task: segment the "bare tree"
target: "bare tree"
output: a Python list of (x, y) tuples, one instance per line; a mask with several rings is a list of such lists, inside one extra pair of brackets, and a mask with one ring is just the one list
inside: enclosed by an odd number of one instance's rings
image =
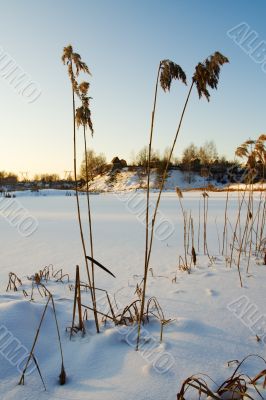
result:
[(94, 150), (87, 150), (86, 155), (88, 156), (86, 157), (84, 152), (84, 157), (81, 165), (80, 172), (80, 176), (86, 181), (87, 177), (88, 178), (88, 182), (92, 181), (98, 174), (100, 174), (105, 171), (105, 170), (107, 163), (105, 155), (101, 153), (97, 155)]

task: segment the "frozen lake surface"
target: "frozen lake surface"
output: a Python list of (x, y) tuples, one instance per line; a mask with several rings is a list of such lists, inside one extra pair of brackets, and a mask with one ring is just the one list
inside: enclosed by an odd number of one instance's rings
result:
[[(262, 260), (252, 255), (249, 271), (246, 275), (246, 260), (243, 256), (241, 267), (244, 288), (240, 288), (237, 269), (235, 265), (230, 269), (221, 253), (226, 193), (209, 193), (208, 209), (207, 239), (210, 258), (203, 254), (203, 198), (201, 192), (185, 192), (182, 200), (184, 209), (193, 217), (197, 264), (189, 273), (178, 270), (179, 256), (183, 256), (183, 219), (177, 195), (173, 193), (163, 193), (150, 266), (147, 294), (147, 298), (156, 296), (164, 312), (166, 319), (171, 318), (172, 322), (164, 328), (163, 342), (159, 343), (160, 325), (155, 319), (145, 326), (146, 343), (138, 353), (134, 350), (135, 333), (130, 326), (123, 332), (109, 323), (101, 326), (101, 334), (96, 335), (92, 316), (90, 312), (86, 336), (77, 335), (70, 341), (65, 329), (71, 325), (73, 294), (67, 283), (57, 283), (53, 280), (47, 284), (55, 299), (63, 345), (68, 382), (66, 386), (59, 386), (56, 381), (60, 371), (60, 361), (52, 312), (49, 308), (35, 352), (47, 387), (46, 393), (36, 371), (26, 378), (25, 386), (16, 386), (20, 376), (17, 364), (12, 363), (1, 347), (1, 329), (7, 329), (26, 348), (30, 350), (45, 302), (36, 289), (33, 302), (23, 295), (21, 287), (17, 292), (6, 292), (9, 271), (15, 272), (22, 280), (24, 289), (30, 294), (31, 282), (26, 278), (50, 264), (68, 274), (73, 285), (76, 265), (80, 266), (82, 280), (86, 282), (86, 277), (76, 213), (76, 200), (74, 196), (55, 195), (39, 196), (19, 196), (11, 200), (19, 205), (37, 222), (36, 229), (31, 235), (24, 235), (5, 213), (0, 219), (0, 280), (1, 284), (0, 299), (0, 331), (0, 398), (6, 400), (82, 399), (150, 400), (174, 400), (183, 380), (197, 372), (207, 373), (219, 384), (231, 375), (235, 366), (226, 366), (229, 360), (240, 360), (249, 354), (265, 355), (266, 340), (256, 341), (256, 334), (264, 337), (265, 299), (266, 267), (262, 265)], [(116, 280), (101, 270), (96, 270), (96, 286), (108, 290), (111, 296), (115, 295), (118, 306), (124, 307), (136, 298), (135, 289), (142, 279), (144, 262), (145, 216), (145, 194), (131, 192), (122, 194), (104, 194), (90, 196), (93, 215), (94, 257), (115, 274)], [(238, 207), (241, 197), (237, 192), (229, 195), (228, 216), (228, 229), (231, 235), (237, 216)], [(251, 360), (242, 371), (252, 376), (266, 367), (261, 360)], [(80, 196), (85, 235), (88, 240), (86, 197)], [(105, 299), (101, 294), (98, 304), (101, 309), (106, 308)], [(254, 215), (259, 202), (260, 193), (256, 193), (254, 203)], [(199, 208), (201, 214), (200, 241), (198, 249)], [(84, 293), (82, 303), (90, 304), (89, 295)], [(150, 199), (153, 205), (157, 195), (153, 193)], [(4, 202), (10, 200), (6, 199), (0, 201), (1, 214)], [(244, 306), (252, 311), (245, 314)], [(253, 390), (253, 398), (260, 398)], [(229, 242), (227, 252), (230, 253)]]

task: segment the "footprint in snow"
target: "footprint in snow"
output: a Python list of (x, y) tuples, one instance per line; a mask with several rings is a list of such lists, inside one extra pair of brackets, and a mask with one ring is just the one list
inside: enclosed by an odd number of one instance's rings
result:
[(206, 288), (205, 291), (206, 295), (211, 296), (218, 296), (219, 293), (216, 291), (212, 289)]
[(212, 272), (207, 272), (202, 275), (205, 277), (210, 277), (214, 276), (214, 273)]
[(151, 376), (152, 375), (157, 377), (157, 378), (161, 375), (165, 376), (165, 374), (175, 376), (176, 374), (176, 364), (174, 359), (172, 355), (169, 353), (159, 349), (158, 353), (152, 353), (152, 358), (150, 353), (150, 357), (146, 359), (147, 364), (142, 367), (142, 371), (143, 375), (147, 376)]
[(177, 290), (172, 292), (174, 293), (172, 294), (179, 294), (186, 293), (186, 291), (184, 290)]

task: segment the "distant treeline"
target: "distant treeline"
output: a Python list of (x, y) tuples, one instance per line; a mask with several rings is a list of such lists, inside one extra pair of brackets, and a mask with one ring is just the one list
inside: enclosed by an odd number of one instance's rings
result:
[[(169, 169), (178, 169), (188, 174), (192, 174), (197, 173), (207, 178), (212, 177), (219, 181), (235, 181), (246, 175), (246, 173), (251, 171), (256, 181), (264, 177), (264, 173), (266, 162), (266, 156), (264, 147), (265, 135), (261, 135), (257, 140), (249, 140), (245, 142), (237, 148), (235, 153), (238, 159), (242, 159), (242, 164), (237, 159), (230, 161), (224, 156), (219, 155), (214, 141), (206, 141), (202, 146), (198, 147), (193, 143), (185, 148), (180, 158), (172, 157), (171, 161), (169, 165)], [(91, 181), (98, 175), (122, 169), (126, 167), (132, 171), (137, 170), (141, 167), (143, 175), (147, 172), (148, 160), (148, 147), (144, 146), (136, 155), (132, 155), (129, 161), (116, 156), (108, 163), (104, 153), (97, 154), (92, 150), (87, 150), (87, 161), (84, 155), (81, 165), (78, 178), (81, 184), (86, 181), (86, 160), (88, 168), (88, 180)], [(63, 179), (56, 173), (48, 173), (36, 174), (32, 179), (28, 179), (23, 176), (19, 178), (17, 174), (10, 172), (0, 171), (0, 185), (12, 185), (18, 182), (29, 181), (44, 185), (59, 182), (73, 182), (72, 171), (66, 171)], [(170, 148), (166, 148), (161, 155), (159, 150), (151, 150), (151, 168), (156, 169), (159, 175), (163, 172), (170, 153)]]

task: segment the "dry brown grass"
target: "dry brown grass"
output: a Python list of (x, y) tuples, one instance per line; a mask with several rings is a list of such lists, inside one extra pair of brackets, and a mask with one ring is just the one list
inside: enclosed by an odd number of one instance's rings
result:
[(59, 328), (55, 305), (52, 293), (41, 283), (39, 285), (43, 287), (45, 293), (48, 293), (48, 298), (41, 316), (39, 324), (34, 338), (32, 347), (28, 358), (19, 381), (19, 385), (24, 385), (25, 381), (25, 375), (31, 359), (32, 359), (35, 364), (45, 390), (46, 388), (42, 374), (39, 366), (34, 354), (34, 352), (38, 339), (41, 328), (50, 302), (52, 305), (52, 310), (54, 315), (57, 334), (59, 346), (61, 361), (61, 368), (59, 377), (59, 381), (60, 385), (66, 384), (66, 371), (65, 373), (63, 354), (62, 345)]
[(21, 280), (15, 273), (11, 272), (9, 274), (9, 279), (8, 284), (6, 289), (7, 293), (9, 290), (12, 291), (18, 291), (18, 287), (23, 285)]
[[(194, 398), (194, 391), (198, 392), (199, 400), (204, 393), (209, 399), (218, 400), (225, 398), (232, 400), (242, 400), (246, 399), (255, 400), (250, 393), (250, 385), (254, 388), (256, 392), (261, 398), (262, 400), (266, 397), (263, 397), (257, 386), (259, 380), (264, 379), (263, 386), (264, 390), (266, 387), (266, 369), (264, 369), (257, 374), (254, 378), (251, 378), (247, 375), (243, 373), (239, 373), (240, 368), (241, 368), (246, 360), (252, 357), (256, 357), (266, 363), (266, 361), (261, 357), (257, 355), (249, 355), (240, 362), (237, 360), (229, 361), (228, 366), (234, 363), (238, 364), (232, 375), (219, 386), (207, 375), (203, 374), (199, 374), (190, 376), (182, 383), (181, 388), (177, 396), (177, 400), (189, 400), (189, 392), (192, 398)], [(215, 390), (210, 387), (216, 386)]]

